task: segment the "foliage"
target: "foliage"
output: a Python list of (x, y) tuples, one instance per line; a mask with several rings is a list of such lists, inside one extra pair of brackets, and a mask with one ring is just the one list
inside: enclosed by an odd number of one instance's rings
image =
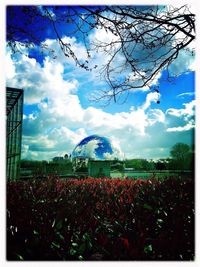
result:
[(154, 162), (146, 160), (147, 159), (126, 159), (125, 162), (125, 166), (128, 168), (132, 168), (136, 170), (153, 170), (155, 169), (155, 165)]
[(194, 160), (195, 162), (194, 155), (194, 147), (190, 147), (190, 146), (184, 143), (176, 143), (171, 149), (170, 154), (171, 158), (162, 158), (156, 161), (149, 160), (143, 159), (126, 159), (125, 162), (125, 166), (128, 168), (132, 168), (135, 170), (143, 170), (147, 171), (152, 170), (187, 170), (194, 171)]
[(157, 171), (158, 170), (166, 170), (167, 168), (166, 167), (166, 163), (160, 160), (158, 161), (157, 161), (155, 165)]
[(191, 149), (189, 145), (182, 143), (176, 143), (172, 148), (170, 152), (172, 158), (177, 169), (182, 169), (180, 170), (189, 169), (193, 169), (194, 167), (194, 153)]
[(88, 178), (84, 180), (60, 180), (56, 177), (49, 177), (45, 180), (8, 182), (7, 187), (7, 260), (14, 260), (193, 260), (194, 256), (194, 188), (193, 181), (189, 179), (176, 179), (172, 177), (162, 181), (154, 179), (144, 180), (138, 179), (112, 180), (105, 178), (100, 179)]
[(20, 173), (21, 177), (26, 177), (26, 175), (42, 177), (45, 173), (46, 169), (47, 161), (46, 161), (28, 160), (24, 159), (20, 161)]
[(113, 160), (111, 164), (111, 170), (114, 171), (118, 171), (123, 172), (124, 171), (125, 163), (123, 161), (117, 160)]
[(21, 176), (25, 176), (26, 172), (29, 171), (30, 171), (31, 175), (34, 176), (42, 177), (49, 174), (56, 173), (60, 175), (67, 174), (72, 172), (72, 164), (70, 160), (69, 159), (65, 159), (57, 161), (51, 161), (49, 162), (45, 161), (41, 161), (27, 160), (23, 159), (20, 164), (21, 170)]
[(23, 168), (43, 168), (46, 164), (48, 162), (44, 161), (29, 160), (23, 159), (22, 161), (21, 159), (20, 166)]

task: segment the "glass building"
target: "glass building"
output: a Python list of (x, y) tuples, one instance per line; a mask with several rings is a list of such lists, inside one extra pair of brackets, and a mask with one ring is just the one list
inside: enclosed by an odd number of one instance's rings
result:
[(8, 180), (14, 180), (19, 178), (20, 172), (21, 147), (22, 133), (23, 108), (23, 91), (22, 89), (18, 89), (6, 87), (6, 123), (7, 129), (6, 134), (7, 138), (6, 143), (6, 154), (7, 158), (6, 167), (6, 175)]

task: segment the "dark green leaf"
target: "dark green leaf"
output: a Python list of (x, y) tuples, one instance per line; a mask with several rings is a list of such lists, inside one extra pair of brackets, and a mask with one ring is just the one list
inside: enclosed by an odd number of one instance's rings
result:
[(88, 244), (88, 248), (91, 249), (92, 248), (92, 244), (89, 240)]
[(149, 210), (153, 210), (153, 208), (149, 205), (145, 203), (143, 206), (144, 208)]
[(90, 237), (88, 233), (85, 233), (83, 236), (83, 240), (90, 240)]
[(56, 229), (59, 230), (61, 229), (63, 224), (62, 221), (63, 220), (61, 220), (57, 222), (55, 226)]
[(24, 260), (24, 259), (21, 255), (17, 254), (16, 254), (18, 259), (20, 260)]
[(84, 242), (83, 244), (81, 244), (78, 250), (80, 254), (83, 254), (85, 252), (86, 246)]
[(78, 245), (78, 244), (73, 242), (72, 245), (73, 247), (77, 247)]
[(144, 247), (144, 252), (147, 253), (152, 252), (153, 248), (152, 250), (152, 245), (149, 245)]
[(34, 235), (39, 235), (39, 233), (38, 232), (34, 230), (34, 232), (33, 230)]
[(56, 233), (58, 237), (62, 240), (64, 240), (64, 236), (58, 232)]
[(52, 247), (60, 248), (60, 245), (54, 242), (52, 242), (51, 244), (51, 248)]
[(72, 255), (72, 256), (76, 254), (77, 252), (75, 249), (71, 248), (70, 251), (70, 255)]

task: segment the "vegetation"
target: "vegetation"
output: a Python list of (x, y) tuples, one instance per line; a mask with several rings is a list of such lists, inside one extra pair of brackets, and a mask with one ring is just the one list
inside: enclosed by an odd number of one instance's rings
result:
[(45, 180), (33, 180), (26, 182), (8, 182), (7, 187), (7, 260), (14, 260), (194, 260), (194, 188), (193, 179), (169, 178), (162, 181), (154, 179), (143, 180), (139, 179), (98, 179), (88, 178), (84, 180), (61, 180), (56, 177), (49, 177)]
[[(186, 171), (194, 171), (194, 149), (183, 143), (176, 143), (172, 148), (170, 152), (171, 158), (161, 159), (156, 161), (143, 159), (126, 159), (125, 161), (121, 161), (116, 159), (112, 161), (111, 168), (111, 172), (119, 172), (123, 173), (127, 169), (134, 171), (156, 171), (171, 170)], [(73, 164), (67, 156), (66, 159), (48, 162), (44, 161), (21, 160), (21, 177), (26, 179), (26, 174), (32, 177), (41, 177), (46, 176), (49, 174), (65, 175), (69, 175), (73, 173)], [(84, 160), (80, 161), (76, 168), (76, 171), (81, 172), (87, 173), (88, 169), (87, 164)]]
[(135, 170), (144, 170), (146, 171), (151, 170), (155, 170), (155, 163), (153, 161), (149, 161), (145, 159), (132, 159), (128, 160), (125, 160), (125, 164), (126, 168), (133, 168)]
[(170, 153), (172, 157), (173, 162), (177, 169), (182, 169), (180, 170), (187, 169), (193, 169), (194, 167), (194, 150), (190, 148), (187, 144), (182, 143), (178, 143), (173, 146), (171, 151)]
[(170, 152), (171, 157), (170, 158), (160, 159), (156, 161), (143, 159), (129, 159), (125, 160), (125, 166), (128, 168), (132, 168), (135, 170), (139, 171), (139, 170), (143, 171), (156, 170), (180, 170), (180, 171), (184, 170), (188, 170), (193, 171), (194, 169), (194, 149), (188, 145), (183, 143), (176, 143), (172, 148)]
[(64, 158), (66, 159), (55, 161), (49, 161), (51, 162), (43, 161), (25, 160), (21, 160), (21, 168), (20, 172), (21, 174), (21, 178), (26, 177), (27, 175), (31, 177), (41, 177), (45, 176), (49, 174), (55, 174), (62, 175), (72, 173), (72, 165), (71, 161), (67, 158)]

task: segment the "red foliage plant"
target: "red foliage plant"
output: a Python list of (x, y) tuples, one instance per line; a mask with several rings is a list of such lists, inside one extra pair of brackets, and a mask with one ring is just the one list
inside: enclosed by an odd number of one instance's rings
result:
[(192, 260), (194, 256), (194, 182), (190, 179), (167, 178), (162, 181), (151, 179), (146, 180), (138, 179), (114, 179), (102, 178), (96, 179), (89, 177), (83, 180), (71, 179), (60, 179), (56, 176), (41, 180), (7, 182), (7, 260), (95, 260), (95, 257), (102, 260)]

